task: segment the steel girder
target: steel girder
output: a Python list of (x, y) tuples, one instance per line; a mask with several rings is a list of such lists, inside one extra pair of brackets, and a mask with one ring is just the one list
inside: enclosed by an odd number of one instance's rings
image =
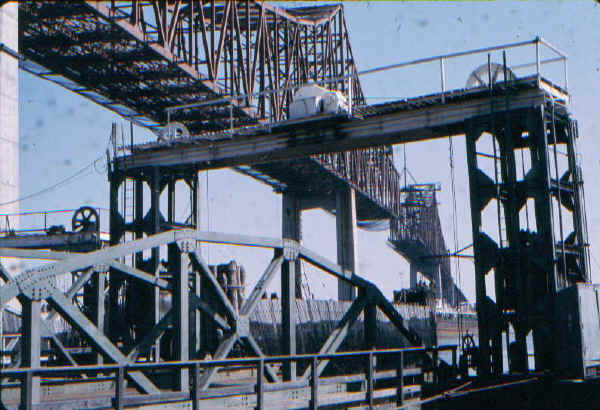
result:
[[(280, 270), (282, 263), (289, 263), (301, 258), (330, 274), (362, 289), (361, 296), (342, 320), (323, 347), (321, 352), (333, 352), (338, 348), (349, 328), (366, 305), (378, 306), (408, 339), (414, 345), (421, 344), (417, 336), (404, 327), (403, 319), (375, 286), (359, 276), (299, 245), (296, 241), (223, 234), (186, 229), (181, 229), (161, 233), (84, 254), (71, 254), (63, 259), (24, 272), (13, 278), (7, 277), (8, 282), (0, 288), (0, 300), (3, 306), (14, 297), (37, 301), (44, 300), (68, 322), (86, 336), (98, 351), (119, 364), (132, 363), (152, 345), (155, 339), (160, 337), (171, 322), (177, 327), (188, 317), (182, 311), (177, 316), (172, 309), (154, 327), (139, 344), (125, 354), (70, 301), (71, 290), (65, 295), (52, 284), (57, 277), (77, 270), (104, 271), (110, 265), (123, 275), (150, 283), (156, 287), (172, 290), (172, 286), (147, 274), (125, 266), (115, 261), (126, 255), (161, 246), (168, 245), (180, 255), (188, 254), (192, 271), (197, 271), (211, 283), (214, 291), (227, 313), (226, 318), (220, 317), (214, 306), (204, 306), (192, 289), (188, 287), (189, 309), (200, 309), (209, 315), (214, 313), (214, 322), (226, 332), (227, 336), (217, 350), (216, 358), (225, 358), (235, 343), (240, 340), (255, 356), (265, 356), (249, 331), (249, 317), (264, 291)], [(215, 243), (241, 245), (275, 249), (275, 255), (251, 294), (237, 313), (211, 273), (206, 263), (195, 250), (196, 241)], [(129, 372), (129, 376), (140, 389), (147, 393), (158, 392), (157, 388), (140, 372)], [(202, 387), (208, 388), (211, 379), (218, 369), (210, 369), (202, 377)], [(265, 370), (270, 380), (277, 381), (278, 377), (269, 365)], [(184, 342), (179, 346), (191, 354), (191, 348)], [(189, 272), (186, 263), (182, 261), (179, 269)], [(74, 287), (78, 287), (82, 281), (77, 281)]]

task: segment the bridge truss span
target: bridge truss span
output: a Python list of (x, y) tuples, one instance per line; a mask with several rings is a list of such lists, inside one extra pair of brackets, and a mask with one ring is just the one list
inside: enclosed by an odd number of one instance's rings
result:
[[(272, 90), (355, 73), (355, 66), (342, 5), (283, 9), (266, 3), (251, 1), (219, 2), (212, 0), (181, 0), (170, 2), (154, 0), (122, 2), (96, 1), (80, 1), (51, 4), (47, 2), (22, 2), (19, 8), (22, 34), (21, 53), (26, 59), (23, 67), (37, 75), (57, 82), (132, 120), (153, 128), (168, 122), (165, 108), (211, 100), (221, 96), (251, 94), (257, 91)], [(278, 121), (286, 117), (292, 91), (233, 101), (232, 106), (222, 104), (179, 110), (171, 114), (171, 120), (184, 123), (191, 132), (213, 130), (265, 121)], [(354, 81), (352, 94), (357, 105), (364, 102), (360, 84)], [(340, 81), (329, 86), (347, 93), (348, 82)]]

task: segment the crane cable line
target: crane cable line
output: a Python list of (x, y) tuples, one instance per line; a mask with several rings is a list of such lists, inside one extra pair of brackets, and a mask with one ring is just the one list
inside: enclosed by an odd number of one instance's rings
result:
[(103, 154), (79, 170), (73, 174), (56, 183), (41, 190), (24, 196), (13, 200), (0, 203), (0, 207), (16, 203), (39, 196), (52, 191), (63, 186), (68, 184), (79, 177), (86, 176), (94, 170), (99, 173), (97, 166), (99, 160), (100, 161), (104, 158)]
[[(456, 196), (455, 177), (454, 154), (453, 137), (449, 136), (449, 159), (451, 182), (451, 189), (453, 208), (452, 213), (453, 234), (454, 250), (455, 254), (459, 253), (458, 244), (458, 231), (457, 203)], [(457, 311), (457, 326), (458, 328), (459, 346), (462, 342), (463, 330), (463, 326), (461, 314), (461, 305), (458, 292), (453, 288), (454, 299), (457, 305), (456, 307)], [(455, 258), (455, 265), (458, 291), (462, 288), (460, 265), (460, 258)]]

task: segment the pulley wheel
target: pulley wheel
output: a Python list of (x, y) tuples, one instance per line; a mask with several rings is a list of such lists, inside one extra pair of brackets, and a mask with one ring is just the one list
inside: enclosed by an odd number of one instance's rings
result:
[(99, 216), (96, 210), (90, 207), (85, 206), (76, 210), (73, 216), (72, 221), (72, 231), (75, 232), (93, 231), (99, 229)]

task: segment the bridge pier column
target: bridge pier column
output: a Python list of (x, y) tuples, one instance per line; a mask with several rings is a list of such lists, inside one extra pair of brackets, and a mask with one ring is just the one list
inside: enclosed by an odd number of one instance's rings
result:
[[(345, 269), (352, 271), (356, 271), (358, 267), (358, 237), (356, 207), (355, 190), (350, 187), (342, 187), (336, 193), (336, 224), (337, 246), (337, 256), (338, 264)], [(345, 281), (338, 280), (338, 300), (343, 301), (350, 301), (356, 298), (356, 291), (354, 287)]]
[[(283, 264), (281, 270), (281, 289), (282, 295), (281, 299), (282, 317), (282, 353), (285, 355), (296, 355), (296, 300), (301, 293), (300, 282), (301, 268), (299, 260), (286, 260)], [(293, 193), (285, 191), (282, 195), (282, 235), (283, 239), (291, 239), (300, 242), (301, 238), (301, 208), (300, 199)], [(285, 362), (283, 365), (283, 379), (286, 381), (296, 379), (296, 362)]]
[(410, 262), (410, 289), (414, 289), (417, 285), (418, 267), (414, 262)]

